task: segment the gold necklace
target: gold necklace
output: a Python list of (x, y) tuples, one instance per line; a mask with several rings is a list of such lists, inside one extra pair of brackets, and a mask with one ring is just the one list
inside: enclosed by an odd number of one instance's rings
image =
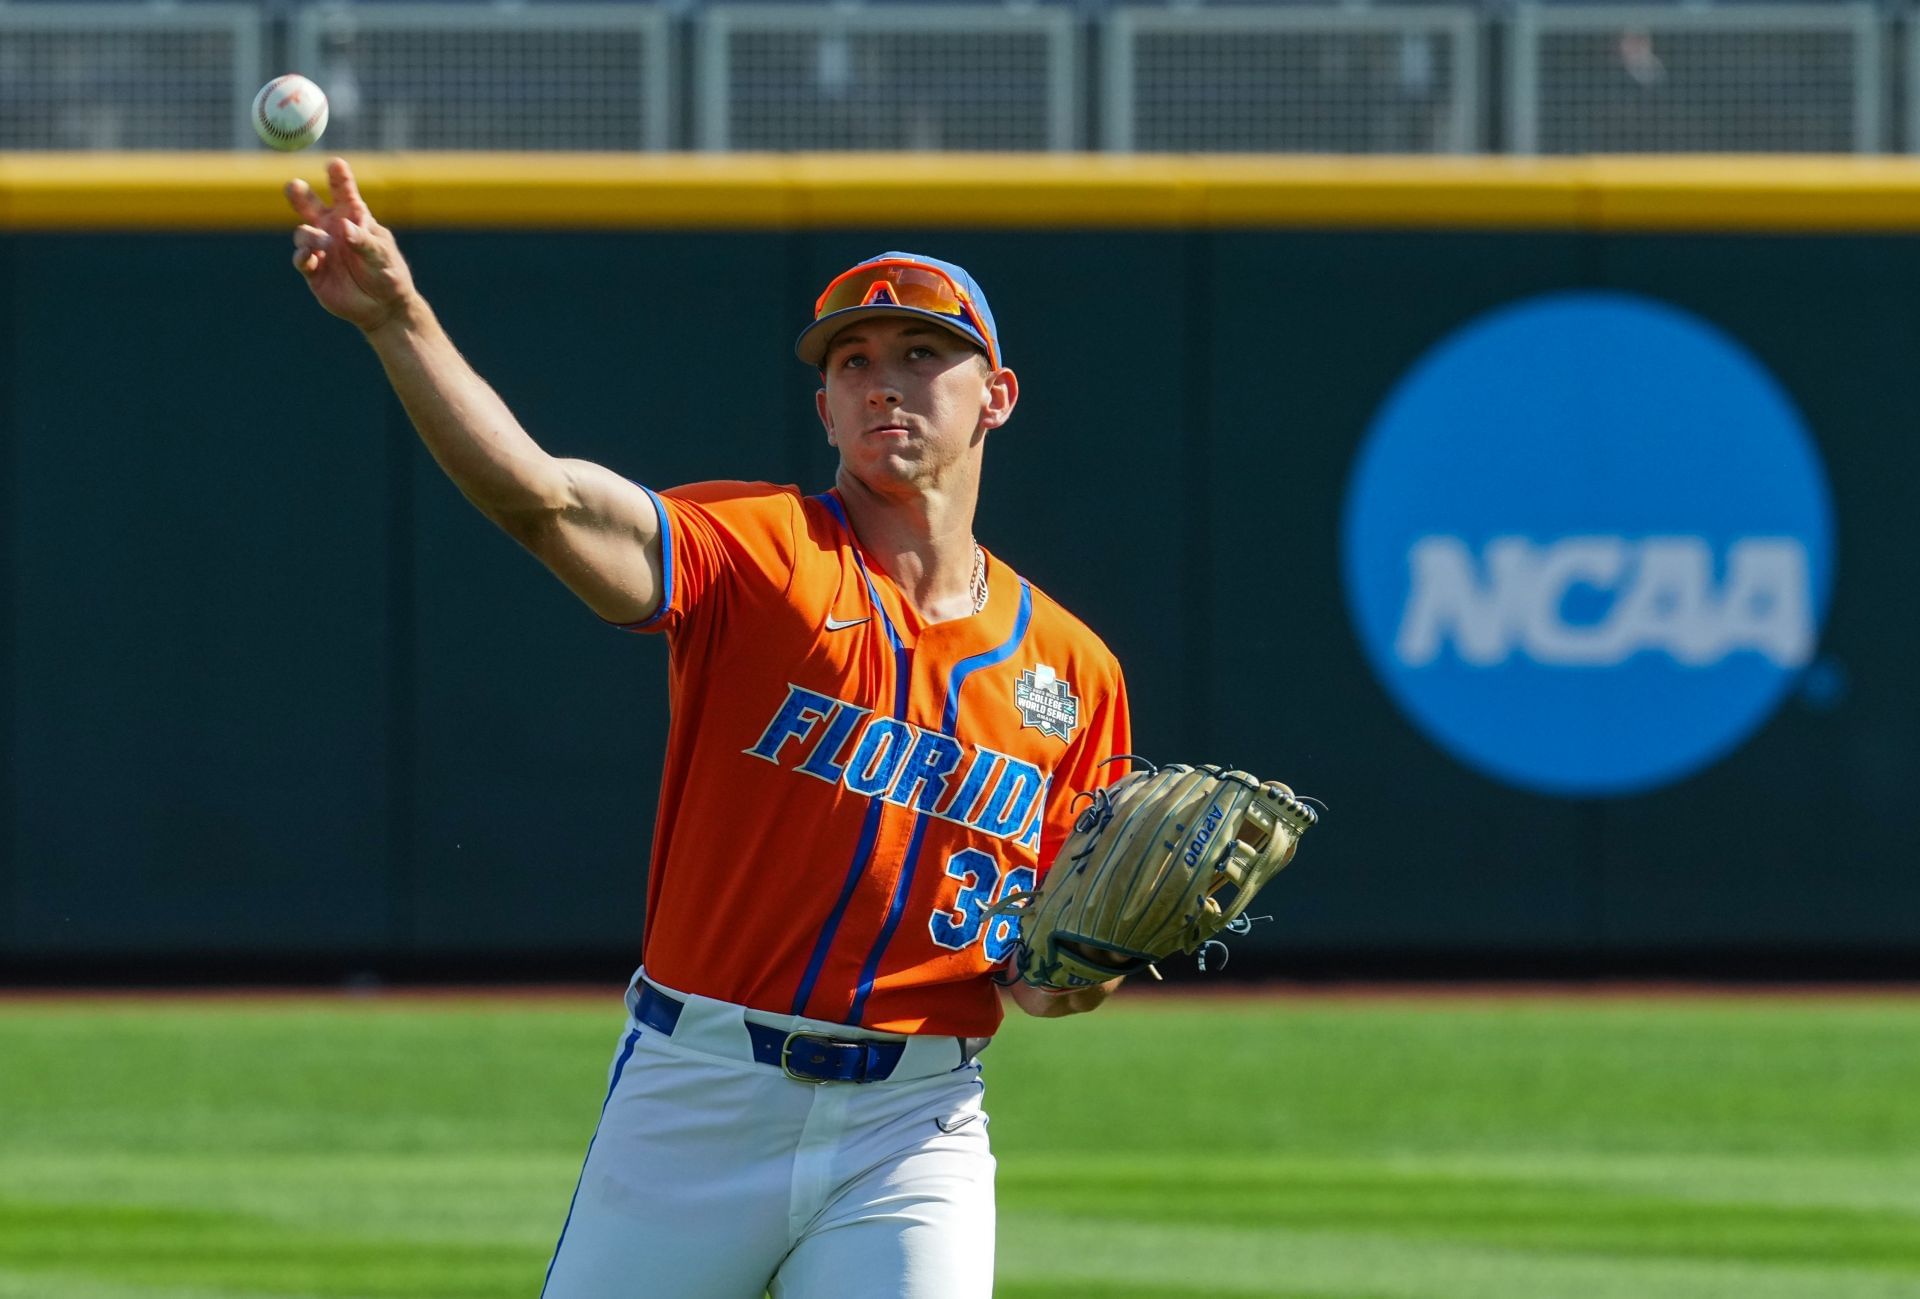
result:
[(984, 552), (976, 542), (974, 546), (974, 561), (971, 582), (971, 591), (973, 599), (973, 613), (977, 614), (984, 609), (989, 593)]

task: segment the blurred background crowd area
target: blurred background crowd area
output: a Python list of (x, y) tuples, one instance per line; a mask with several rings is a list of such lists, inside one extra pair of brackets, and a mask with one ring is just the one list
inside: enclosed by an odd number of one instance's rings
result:
[(244, 112), (256, 88), (274, 73), (296, 70), (315, 78), (331, 96), (330, 148), (354, 150), (756, 151), (817, 150), (1213, 152), (1385, 154), (1679, 152), (1896, 153), (1920, 151), (1920, 26), (1903, 6), (1828, 0), (1816, 3), (1375, 3), (1131, 4), (1105, 0), (730, 3), (726, 0), (561, 3), (122, 0), (117, 3), (0, 2), (0, 150), (258, 150)]

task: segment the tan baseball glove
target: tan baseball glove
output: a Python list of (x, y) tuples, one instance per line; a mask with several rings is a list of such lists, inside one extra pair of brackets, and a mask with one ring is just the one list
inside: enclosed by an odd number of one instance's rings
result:
[(1292, 859), (1300, 836), (1319, 821), (1317, 811), (1279, 782), (1261, 782), (1244, 771), (1171, 765), (1131, 774), (1110, 787), (1082, 795), (1089, 800), (1039, 890), (1005, 897), (993, 911), (1018, 915), (1019, 934), (1009, 960), (1009, 973), (1051, 992), (1082, 988), (1144, 970), (1175, 953), (1194, 952), (1237, 922), (1260, 889)]

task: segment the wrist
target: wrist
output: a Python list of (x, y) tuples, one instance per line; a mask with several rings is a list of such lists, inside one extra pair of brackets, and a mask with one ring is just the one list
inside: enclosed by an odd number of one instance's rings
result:
[(364, 338), (377, 346), (384, 338), (427, 332), (435, 323), (432, 313), (423, 299), (416, 294), (408, 294), (391, 304), (386, 312), (373, 322), (361, 326)]
[(1033, 984), (1022, 979), (1007, 989), (1015, 1003), (1028, 1014), (1040, 1018), (1054, 1018), (1087, 1012), (1098, 1008), (1119, 984), (1120, 980), (1078, 988), (1057, 988)]

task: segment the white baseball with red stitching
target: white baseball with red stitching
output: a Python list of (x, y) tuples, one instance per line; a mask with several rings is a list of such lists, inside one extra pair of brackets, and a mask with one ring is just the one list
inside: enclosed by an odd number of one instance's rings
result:
[(299, 74), (287, 74), (269, 81), (257, 94), (252, 107), (252, 124), (262, 140), (275, 149), (289, 151), (305, 148), (319, 139), (327, 126), (329, 109), (326, 96), (314, 82)]

